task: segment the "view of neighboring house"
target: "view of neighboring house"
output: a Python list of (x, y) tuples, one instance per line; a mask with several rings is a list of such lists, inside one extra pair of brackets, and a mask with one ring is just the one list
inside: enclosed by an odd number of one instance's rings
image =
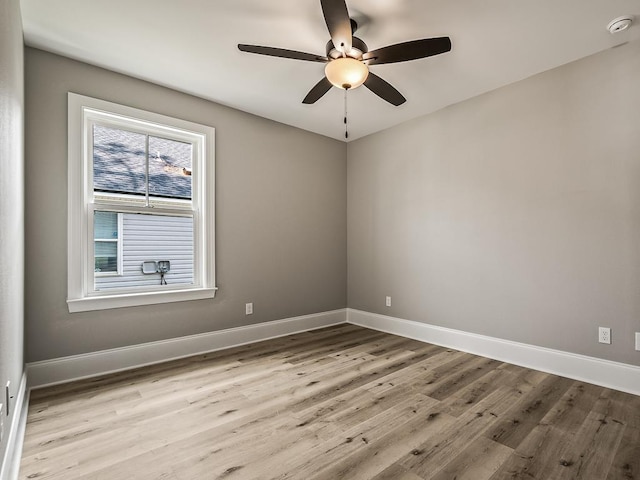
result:
[[(94, 223), (95, 289), (99, 290), (158, 285), (192, 284), (194, 267), (193, 244), (193, 220), (191, 216), (176, 216), (104, 211), (95, 211)], [(192, 144), (180, 142), (95, 124), (93, 134), (93, 165), (94, 195), (99, 196), (109, 196), (127, 201), (146, 201), (147, 196), (157, 202), (178, 202), (188, 205), (191, 197)], [(152, 273), (147, 263), (143, 272), (143, 262), (158, 262), (170, 261), (170, 270), (162, 277), (159, 272)]]
[(133, 195), (144, 197), (146, 193), (147, 177), (147, 158), (148, 160), (148, 183), (150, 196), (176, 199), (191, 200), (191, 186), (192, 148), (191, 144), (95, 124), (93, 131), (94, 177), (94, 191)]

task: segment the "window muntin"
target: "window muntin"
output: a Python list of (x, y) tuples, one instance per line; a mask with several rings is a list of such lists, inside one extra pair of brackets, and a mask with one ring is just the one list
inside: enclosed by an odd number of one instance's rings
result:
[[(214, 189), (213, 128), (69, 93), (69, 288), (68, 301), (70, 312), (213, 297), (215, 292), (214, 249)], [(132, 268), (126, 260), (141, 242), (150, 245), (165, 245), (146, 252), (144, 261), (171, 261), (171, 270), (165, 277), (166, 285), (161, 285), (150, 277), (133, 285), (127, 277)], [(156, 223), (183, 221), (181, 252), (173, 252), (177, 257), (169, 257), (171, 238), (162, 224), (149, 233), (149, 237), (136, 243), (127, 239), (129, 220), (151, 219)], [(96, 214), (117, 213), (121, 223), (118, 232), (119, 256), (117, 274), (113, 270), (113, 240), (97, 236), (95, 228)], [(100, 258), (108, 272), (96, 272), (96, 258)], [(141, 262), (134, 269), (141, 273)], [(188, 267), (183, 263), (188, 256)], [(123, 280), (119, 285), (116, 276)]]

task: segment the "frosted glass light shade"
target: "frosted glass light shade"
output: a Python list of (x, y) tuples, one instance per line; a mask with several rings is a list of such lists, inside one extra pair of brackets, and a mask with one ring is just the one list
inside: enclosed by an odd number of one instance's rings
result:
[(336, 87), (344, 89), (352, 89), (362, 85), (367, 78), (369, 73), (367, 65), (353, 58), (347, 57), (342, 57), (331, 61), (325, 66), (325, 74), (328, 80)]

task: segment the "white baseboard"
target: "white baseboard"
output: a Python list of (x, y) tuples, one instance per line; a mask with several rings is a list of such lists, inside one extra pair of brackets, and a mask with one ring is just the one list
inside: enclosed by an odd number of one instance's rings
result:
[(13, 422), (9, 426), (5, 425), (5, 433), (7, 433), (7, 446), (4, 457), (0, 464), (0, 480), (14, 480), (18, 478), (26, 422), (28, 406), (27, 377), (26, 372), (23, 372), (18, 391), (16, 395), (14, 406), (14, 411), (11, 417)]
[(346, 308), (333, 311), (325, 312), (235, 328), (124, 347), (36, 362), (26, 364), (29, 388), (37, 388), (134, 368), (261, 341), (338, 324), (346, 322)]
[(347, 322), (369, 328), (463, 351), (538, 370), (634, 394), (640, 396), (640, 367), (557, 350), (510, 341), (427, 324), (353, 309), (342, 309), (332, 311), (195, 335), (37, 362), (27, 364), (26, 372), (30, 388), (37, 388), (124, 370), (270, 339)]
[(347, 322), (352, 324), (451, 348), (550, 373), (610, 388), (640, 396), (640, 367), (557, 350), (510, 341), (388, 316), (347, 308)]

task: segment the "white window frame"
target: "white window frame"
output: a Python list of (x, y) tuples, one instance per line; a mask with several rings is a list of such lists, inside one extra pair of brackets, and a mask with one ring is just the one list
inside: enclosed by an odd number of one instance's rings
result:
[[(68, 287), (67, 302), (70, 313), (76, 312), (214, 298), (217, 288), (215, 284), (215, 160), (214, 153), (215, 129), (211, 127), (69, 92), (68, 97)], [(94, 287), (94, 247), (93, 214), (95, 210), (163, 215), (177, 215), (192, 216), (194, 220), (194, 284), (190, 285), (119, 289), (96, 291)], [(121, 195), (93, 194), (93, 146), (92, 127), (95, 123), (191, 143), (194, 150), (192, 170), (192, 202), (184, 201), (181, 209), (173, 200), (170, 207), (162, 199), (145, 201), (137, 205), (122, 202)]]
[(94, 252), (95, 256), (95, 242), (116, 242), (117, 261), (116, 262), (117, 268), (116, 272), (94, 272), (94, 276), (99, 277), (109, 277), (122, 276), (123, 272), (123, 261), (122, 242), (123, 220), (123, 214), (117, 211), (117, 227), (118, 235), (116, 239), (106, 239), (100, 238), (96, 239), (94, 234), (93, 240)]

